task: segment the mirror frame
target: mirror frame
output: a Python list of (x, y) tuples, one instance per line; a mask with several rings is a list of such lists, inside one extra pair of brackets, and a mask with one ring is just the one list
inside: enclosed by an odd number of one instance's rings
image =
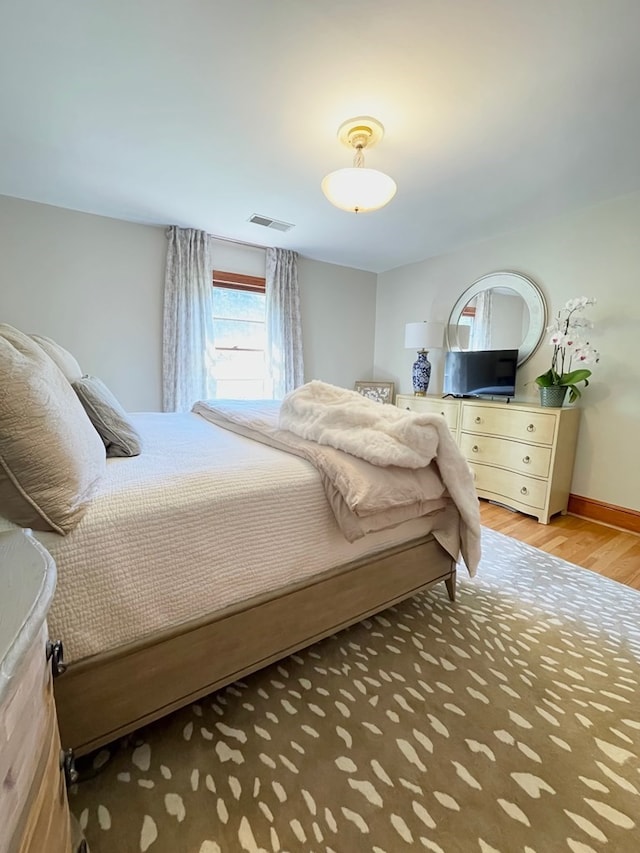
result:
[(452, 308), (446, 328), (446, 342), (448, 350), (461, 350), (456, 340), (452, 340), (463, 310), (471, 299), (479, 293), (497, 287), (503, 287), (515, 291), (523, 298), (529, 311), (529, 330), (519, 349), (518, 366), (524, 364), (536, 351), (543, 339), (547, 324), (547, 306), (543, 293), (533, 281), (522, 274), (508, 271), (500, 271), (485, 275), (478, 279), (461, 295)]

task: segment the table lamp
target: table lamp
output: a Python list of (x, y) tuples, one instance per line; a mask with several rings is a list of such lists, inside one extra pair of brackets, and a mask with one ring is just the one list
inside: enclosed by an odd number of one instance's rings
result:
[(431, 372), (431, 364), (427, 358), (429, 350), (443, 348), (444, 324), (436, 322), (422, 322), (407, 323), (405, 327), (405, 348), (418, 350), (418, 357), (412, 367), (412, 376), (414, 395), (424, 397), (427, 393)]

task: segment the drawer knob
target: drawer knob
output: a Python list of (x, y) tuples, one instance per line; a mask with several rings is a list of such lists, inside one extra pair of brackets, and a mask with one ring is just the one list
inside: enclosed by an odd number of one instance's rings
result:
[(533, 432), (535, 431), (535, 427), (534, 424), (529, 424), (526, 429), (527, 429), (528, 432)]
[(60, 767), (64, 774), (65, 782), (67, 788), (78, 782), (79, 774), (75, 766), (75, 762), (73, 749), (69, 748), (69, 749), (60, 751)]
[(472, 452), (476, 453), (479, 452), (479, 448), (478, 445), (474, 445), (472, 448)]
[(46, 646), (46, 654), (47, 660), (51, 660), (52, 671), (54, 679), (66, 671), (67, 667), (66, 663), (64, 661), (64, 651), (62, 641), (58, 640), (52, 641), (48, 639)]
[(528, 464), (530, 463), (530, 458), (528, 455), (523, 457), (523, 463)]
[(527, 487), (523, 486), (520, 491), (522, 495), (528, 495), (529, 493)]
[(442, 414), (440, 415), (444, 417), (445, 416), (445, 412), (443, 411), (442, 410), (440, 414)]
[(412, 409), (408, 406), (405, 407), (405, 409), (410, 411)]
[(482, 419), (480, 416), (476, 416), (475, 421), (476, 424), (480, 424), (482, 423)]

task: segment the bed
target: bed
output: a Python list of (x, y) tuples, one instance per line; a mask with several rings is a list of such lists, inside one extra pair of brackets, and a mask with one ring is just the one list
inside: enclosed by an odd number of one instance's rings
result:
[(200, 413), (150, 414), (129, 415), (144, 450), (137, 456), (108, 458), (81, 516), (64, 536), (52, 531), (33, 530), (57, 563), (58, 585), (48, 619), (50, 636), (64, 642), (66, 671), (54, 681), (62, 744), (83, 754), (441, 580), (454, 599), (457, 562), (461, 544), (461, 515), (444, 486), (420, 507), (420, 515), (349, 540), (339, 526), (318, 469), (305, 458), (211, 422)]

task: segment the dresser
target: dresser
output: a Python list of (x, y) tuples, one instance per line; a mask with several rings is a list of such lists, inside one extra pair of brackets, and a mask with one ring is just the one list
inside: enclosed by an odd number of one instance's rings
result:
[(521, 403), (399, 395), (395, 399), (398, 407), (417, 412), (442, 414), (458, 445), (473, 471), (478, 495), (535, 517), (546, 525), (553, 514), (566, 512), (569, 498), (579, 424), (580, 410), (575, 408), (549, 408)]
[(52, 558), (27, 531), (0, 532), (0, 853), (69, 853), (88, 849), (85, 843), (72, 828), (65, 783), (74, 775), (70, 756), (61, 751), (52, 686), (53, 667), (62, 667), (59, 645), (50, 643), (47, 633), (46, 616), (55, 589), (56, 571)]

